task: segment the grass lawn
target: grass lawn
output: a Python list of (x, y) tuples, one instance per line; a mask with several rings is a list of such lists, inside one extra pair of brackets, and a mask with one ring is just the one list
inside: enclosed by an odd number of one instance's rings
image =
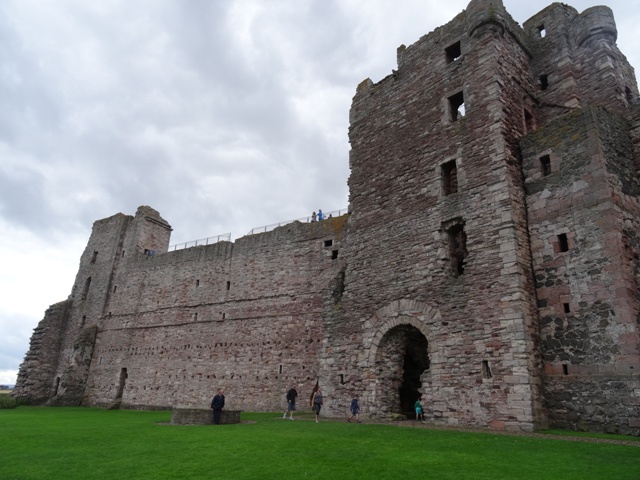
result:
[(236, 425), (208, 426), (169, 426), (170, 412), (111, 411), (84, 408), (23, 407), (0, 411), (0, 480), (48, 479), (316, 479), (332, 480), (355, 479), (555, 479), (597, 479), (640, 480), (640, 442), (635, 446), (618, 445), (485, 433), (473, 433), (371, 424), (352, 424), (334, 421), (313, 422), (310, 416), (293, 421), (283, 420), (278, 413), (242, 413), (242, 419), (255, 422)]

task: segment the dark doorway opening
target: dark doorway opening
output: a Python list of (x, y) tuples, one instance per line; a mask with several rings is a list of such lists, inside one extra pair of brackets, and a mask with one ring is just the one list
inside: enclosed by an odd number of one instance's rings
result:
[(376, 358), (381, 389), (378, 406), (381, 414), (390, 413), (402, 413), (410, 419), (415, 418), (414, 403), (421, 397), (423, 388), (422, 381), (425, 371), (429, 369), (428, 344), (427, 340), (420, 330), (411, 325), (403, 324), (390, 329), (384, 336), (380, 343)]
[(128, 377), (126, 368), (122, 368), (120, 373), (119, 384), (116, 396), (116, 400), (122, 399), (124, 389), (127, 377)]

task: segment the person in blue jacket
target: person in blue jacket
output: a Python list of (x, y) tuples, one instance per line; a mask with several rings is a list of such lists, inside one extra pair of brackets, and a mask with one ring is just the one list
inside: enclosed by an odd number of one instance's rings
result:
[(358, 395), (354, 395), (350, 405), (350, 410), (351, 414), (347, 419), (348, 422), (351, 422), (351, 419), (355, 416), (357, 423), (361, 423), (359, 419), (359, 414), (360, 408), (358, 400)]

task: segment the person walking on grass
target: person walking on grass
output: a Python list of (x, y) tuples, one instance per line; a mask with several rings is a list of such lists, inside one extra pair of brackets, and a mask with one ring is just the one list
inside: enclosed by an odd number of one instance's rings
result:
[(359, 415), (360, 407), (358, 401), (358, 395), (354, 395), (350, 405), (350, 410), (351, 414), (350, 415), (347, 419), (348, 422), (351, 422), (351, 419), (355, 416), (357, 423), (361, 423), (359, 419)]
[(293, 413), (296, 409), (296, 399), (298, 394), (293, 384), (290, 389), (286, 395), (287, 405), (287, 409), (283, 415), (283, 419), (286, 418), (287, 413), (290, 413), (290, 420), (293, 420)]
[(315, 413), (315, 422), (318, 423), (319, 421), (319, 416), (321, 408), (324, 402), (323, 396), (320, 387), (317, 388), (313, 395), (312, 400), (312, 406)]

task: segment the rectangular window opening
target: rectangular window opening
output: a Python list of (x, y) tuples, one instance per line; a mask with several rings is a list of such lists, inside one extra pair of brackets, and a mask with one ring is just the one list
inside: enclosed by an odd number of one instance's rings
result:
[(198, 279), (196, 279), (196, 287), (198, 287), (200, 283), (200, 280)]
[(96, 262), (98, 254), (98, 251), (94, 251), (93, 254), (91, 261), (92, 265), (93, 264)]
[(558, 242), (558, 248), (560, 252), (567, 252), (569, 249), (567, 234), (566, 233), (562, 233), (557, 236)]
[(568, 303), (563, 303), (563, 309), (564, 313), (569, 313), (571, 312), (570, 308), (570, 304)]
[(446, 196), (457, 193), (458, 189), (457, 168), (455, 159), (445, 163), (441, 166), (442, 182), (443, 192), (444, 196)]
[(568, 366), (567, 364), (563, 364), (562, 367), (563, 373), (564, 375), (568, 375)]
[(538, 35), (542, 38), (544, 38), (546, 35), (546, 29), (544, 25), (544, 24), (537, 27)]
[(327, 240), (324, 240), (324, 247), (329, 247), (333, 245), (333, 240), (331, 239)]
[(230, 281), (227, 281), (226, 284), (226, 289), (227, 291), (230, 290)]
[(551, 171), (551, 160), (549, 155), (545, 155), (539, 158), (541, 172), (543, 176), (547, 176), (550, 175)]
[(448, 231), (449, 255), (451, 262), (451, 267), (454, 278), (464, 274), (464, 270), (466, 265), (466, 258), (468, 254), (466, 247), (466, 234), (464, 230), (464, 225), (458, 224), (451, 227)]
[(543, 91), (547, 89), (549, 85), (548, 80), (548, 75), (544, 74), (543, 74), (539, 76), (540, 85), (540, 89)]
[(281, 374), (283, 373), (283, 365), (279, 365), (278, 369), (278, 373)]
[(490, 366), (488, 361), (483, 359), (482, 364), (482, 377), (485, 379), (490, 379), (492, 378), (492, 374)]
[(117, 286), (114, 286), (113, 291), (114, 295), (115, 294), (117, 290)]
[(333, 250), (332, 253), (332, 260), (334, 260), (338, 258), (338, 250)]
[(450, 118), (452, 122), (464, 117), (466, 112), (465, 107), (464, 95), (462, 91), (461, 91), (448, 98), (450, 113)]
[(536, 129), (533, 115), (526, 108), (524, 111), (525, 127), (525, 129), (527, 133), (534, 131)]
[(338, 377), (340, 385), (344, 385), (345, 383), (345, 378), (344, 374), (338, 374)]
[(451, 63), (457, 60), (461, 55), (461, 46), (460, 41), (459, 41), (444, 49), (445, 50), (446, 58), (447, 63)]

